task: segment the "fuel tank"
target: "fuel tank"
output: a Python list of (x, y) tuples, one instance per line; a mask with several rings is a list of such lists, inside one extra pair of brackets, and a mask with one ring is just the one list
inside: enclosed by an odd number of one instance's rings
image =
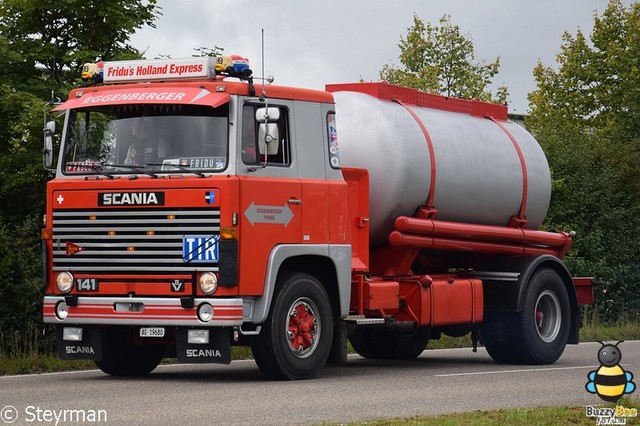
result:
[(382, 83), (361, 83), (326, 86), (334, 94), (341, 167), (367, 168), (370, 178), (370, 241), (373, 248), (386, 244), (396, 217), (403, 215), (412, 216), (431, 199), (436, 219), (455, 222), (506, 226), (514, 216), (526, 219), (526, 228), (537, 229), (544, 219), (548, 209), (551, 192), (551, 179), (548, 163), (542, 150), (532, 135), (519, 125), (507, 120), (506, 107), (476, 101), (454, 100), (435, 95), (426, 98), (419, 92)]

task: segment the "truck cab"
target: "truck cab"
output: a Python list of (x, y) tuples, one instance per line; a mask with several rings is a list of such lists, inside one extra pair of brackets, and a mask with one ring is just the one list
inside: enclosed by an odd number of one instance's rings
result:
[[(63, 358), (92, 358), (103, 371), (117, 375), (142, 374), (152, 371), (163, 356), (176, 356), (180, 362), (230, 362), (230, 343), (251, 344), (264, 372), (271, 376), (306, 377), (316, 373), (303, 365), (310, 356), (326, 360), (331, 340), (331, 324), (348, 313), (352, 246), (348, 245), (347, 188), (340, 172), (333, 97), (325, 92), (254, 84), (249, 69), (231, 61), (224, 64), (215, 58), (196, 58), (184, 60), (106, 62), (93, 74), (106, 84), (73, 89), (68, 100), (55, 108), (64, 118), (55, 178), (48, 183), (46, 222), (44, 232), (47, 291), (43, 306), (44, 322), (57, 325), (59, 355)], [(312, 294), (291, 299), (285, 313), (293, 325), (304, 312), (307, 323), (287, 330), (291, 365), (284, 368), (268, 360), (272, 344), (257, 341), (278, 297), (293, 282), (311, 288)]]

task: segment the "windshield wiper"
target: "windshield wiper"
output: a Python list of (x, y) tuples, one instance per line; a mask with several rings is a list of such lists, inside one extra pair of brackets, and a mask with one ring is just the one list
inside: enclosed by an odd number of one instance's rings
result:
[(163, 166), (161, 167), (169, 166), (179, 170), (180, 171), (187, 173), (191, 173), (195, 174), (199, 177), (206, 177), (206, 175), (202, 172), (195, 170), (191, 170), (193, 169), (189, 166), (183, 166), (175, 164), (167, 163), (147, 163), (147, 165), (156, 166)]
[[(114, 164), (108, 164), (107, 167), (120, 168), (127, 168), (150, 176), (154, 178), (158, 178), (158, 175), (152, 172), (153, 171), (146, 170), (146, 166), (136, 165)], [(149, 165), (153, 165), (151, 164), (146, 164)]]

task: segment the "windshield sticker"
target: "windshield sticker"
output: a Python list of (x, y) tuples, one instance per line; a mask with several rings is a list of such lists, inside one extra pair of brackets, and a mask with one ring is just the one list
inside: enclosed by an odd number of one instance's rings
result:
[(224, 169), (227, 160), (223, 157), (196, 157), (194, 158), (180, 158), (179, 165), (197, 169)]
[(100, 168), (101, 165), (100, 162), (94, 161), (86, 161), (82, 162), (67, 162), (65, 167), (66, 172), (83, 172), (94, 171)]

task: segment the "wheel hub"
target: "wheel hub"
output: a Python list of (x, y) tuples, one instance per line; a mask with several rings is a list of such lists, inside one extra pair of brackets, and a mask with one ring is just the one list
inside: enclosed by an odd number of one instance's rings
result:
[(320, 330), (320, 326), (317, 319), (317, 308), (310, 299), (302, 298), (293, 303), (289, 311), (287, 329), (288, 344), (291, 351), (297, 356), (301, 358), (309, 356), (316, 348)]
[(555, 340), (560, 331), (562, 322), (560, 304), (556, 294), (548, 290), (544, 290), (539, 296), (536, 303), (535, 316), (536, 329), (540, 338), (545, 342), (549, 343)]

